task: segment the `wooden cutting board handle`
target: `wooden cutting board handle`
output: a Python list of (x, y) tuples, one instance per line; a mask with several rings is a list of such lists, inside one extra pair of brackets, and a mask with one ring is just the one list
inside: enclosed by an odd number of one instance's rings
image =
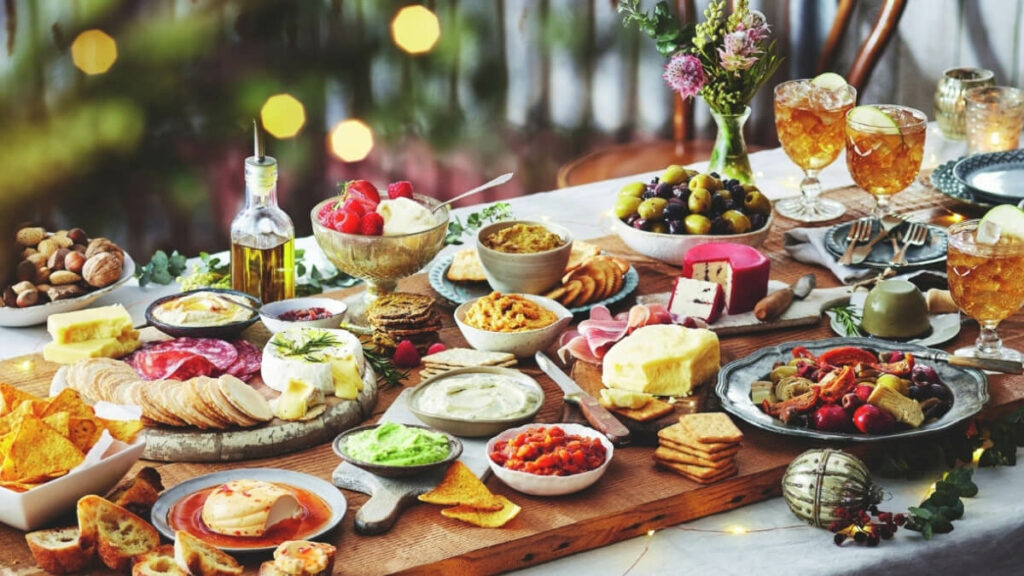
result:
[(332, 473), (332, 482), (337, 486), (369, 495), (370, 497), (357, 512), (354, 519), (354, 526), (357, 532), (364, 535), (380, 535), (391, 529), (400, 515), (407, 507), (418, 502), (417, 496), (434, 488), (443, 478), (444, 470), (438, 470), (428, 474), (403, 478), (387, 478), (378, 476), (346, 462), (341, 462)]

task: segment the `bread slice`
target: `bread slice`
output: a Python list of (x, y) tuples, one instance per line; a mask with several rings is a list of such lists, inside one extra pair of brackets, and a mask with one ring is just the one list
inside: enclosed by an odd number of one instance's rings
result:
[(39, 567), (53, 574), (60, 575), (84, 571), (94, 563), (95, 557), (95, 548), (89, 549), (82, 546), (79, 529), (73, 526), (71, 527), (50, 529), (30, 532), (25, 535), (28, 546)]
[(243, 570), (242, 566), (230, 555), (184, 531), (177, 531), (175, 535), (174, 554), (176, 563), (191, 576), (239, 576)]
[(149, 523), (125, 508), (96, 495), (88, 495), (80, 498), (76, 509), (79, 522), (80, 537), (83, 545), (87, 547), (94, 545), (101, 560), (111, 570), (122, 572), (127, 571), (134, 556), (156, 549), (160, 542), (159, 534)]
[(283, 573), (295, 576), (329, 576), (333, 570), (336, 548), (328, 544), (303, 540), (282, 542), (274, 551), (274, 565)]
[(160, 476), (156, 469), (148, 466), (140, 469), (138, 473), (128, 481), (121, 484), (108, 496), (109, 500), (118, 505), (126, 508), (143, 518), (148, 517), (152, 507), (158, 498), (160, 492), (164, 489)]
[(188, 576), (186, 572), (176, 563), (174, 556), (174, 547), (168, 543), (160, 546), (153, 550), (136, 557), (132, 569), (132, 576)]

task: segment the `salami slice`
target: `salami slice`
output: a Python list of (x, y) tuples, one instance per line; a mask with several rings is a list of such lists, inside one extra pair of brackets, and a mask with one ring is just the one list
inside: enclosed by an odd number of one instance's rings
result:
[(133, 357), (133, 366), (142, 377), (147, 380), (158, 380), (162, 379), (185, 380), (202, 375), (209, 376), (214, 374), (216, 367), (205, 357), (186, 350), (158, 350), (148, 349), (136, 353)]
[(260, 372), (261, 366), (262, 352), (252, 344), (244, 340), (234, 340), (229, 344), (233, 345), (237, 353), (237, 359), (233, 365), (227, 368), (226, 372), (244, 381), (247, 381)]
[(168, 351), (175, 351), (188, 352), (204, 358), (220, 372), (226, 371), (237, 362), (239, 354), (235, 346), (226, 341), (212, 338), (198, 338), (183, 337), (170, 340), (159, 342), (145, 348), (146, 352), (155, 352), (160, 353)]

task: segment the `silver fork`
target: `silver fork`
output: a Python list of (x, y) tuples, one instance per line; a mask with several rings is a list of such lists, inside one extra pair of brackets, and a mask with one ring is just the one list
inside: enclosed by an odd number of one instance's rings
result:
[(904, 265), (907, 263), (906, 256), (907, 249), (911, 246), (920, 246), (924, 244), (928, 236), (928, 228), (921, 224), (916, 222), (910, 222), (903, 236), (903, 244), (899, 251), (893, 257), (889, 263), (896, 265)]
[(847, 237), (848, 245), (845, 251), (838, 262), (844, 265), (850, 265), (852, 261), (853, 252), (858, 242), (866, 242), (870, 237), (872, 229), (872, 220), (869, 218), (861, 218), (852, 223)]

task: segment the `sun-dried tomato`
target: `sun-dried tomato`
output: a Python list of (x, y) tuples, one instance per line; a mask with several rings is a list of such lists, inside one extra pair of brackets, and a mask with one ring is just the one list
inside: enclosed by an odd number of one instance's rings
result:
[(860, 364), (870, 365), (878, 362), (879, 358), (872, 352), (859, 347), (845, 346), (831, 349), (821, 354), (818, 358), (818, 363), (833, 366), (845, 366), (849, 365), (853, 366)]
[(499, 441), (495, 443), (489, 456), (496, 463), (506, 468), (541, 475), (569, 475), (594, 469), (603, 464), (607, 456), (606, 449), (599, 439), (565, 433), (561, 427), (556, 426), (548, 427), (541, 426), (531, 428), (506, 441)]

